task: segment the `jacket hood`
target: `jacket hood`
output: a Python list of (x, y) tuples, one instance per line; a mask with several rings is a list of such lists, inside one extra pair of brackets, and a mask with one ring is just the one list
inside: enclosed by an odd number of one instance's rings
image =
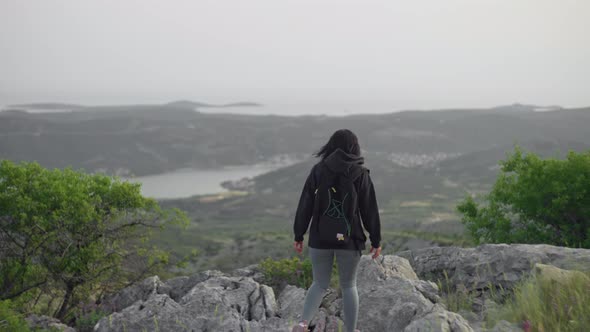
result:
[(345, 176), (354, 179), (360, 175), (363, 171), (364, 157), (346, 153), (342, 149), (338, 148), (331, 154), (324, 159), (325, 164), (332, 172), (344, 175)]

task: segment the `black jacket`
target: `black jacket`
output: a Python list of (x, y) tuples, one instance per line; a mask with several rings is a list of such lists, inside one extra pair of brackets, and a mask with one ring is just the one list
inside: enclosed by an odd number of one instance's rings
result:
[[(331, 171), (356, 179), (354, 183), (356, 187), (358, 200), (358, 211), (355, 215), (351, 232), (351, 238), (355, 239), (347, 249), (356, 250), (364, 250), (367, 238), (362, 227), (370, 234), (371, 247), (379, 248), (381, 237), (380, 228), (380, 220), (374, 188), (367, 168), (363, 167), (365, 158), (345, 153), (342, 149), (338, 149), (323, 161)], [(318, 239), (316, 226), (309, 228), (313, 213), (314, 203), (314, 193), (322, 173), (321, 161), (312, 168), (303, 188), (296, 213), (294, 224), (295, 241), (303, 241), (305, 232), (310, 229), (308, 245), (313, 248), (324, 249), (334, 249), (321, 244)]]

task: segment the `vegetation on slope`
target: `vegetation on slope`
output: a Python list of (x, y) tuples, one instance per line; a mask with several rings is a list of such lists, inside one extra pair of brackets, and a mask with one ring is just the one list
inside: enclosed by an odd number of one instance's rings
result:
[(574, 332), (587, 330), (590, 325), (590, 277), (580, 272), (560, 281), (548, 278), (534, 277), (524, 280), (515, 288), (513, 296), (495, 313), (489, 319), (490, 323), (500, 319), (504, 319), (513, 322), (521, 323), (525, 330), (532, 331), (546, 332), (551, 331)]
[(35, 163), (14, 164), (8, 161), (0, 161), (0, 300), (10, 300), (23, 312), (35, 312), (53, 316), (66, 321), (73, 321), (78, 309), (76, 305), (81, 301), (98, 300), (103, 293), (113, 291), (161, 271), (170, 264), (168, 253), (153, 247), (148, 243), (154, 231), (168, 224), (185, 224), (187, 220), (183, 212), (176, 210), (162, 210), (156, 201), (142, 197), (138, 185), (101, 175), (90, 175), (66, 169), (47, 170)]
[(542, 159), (534, 153), (525, 153), (517, 147), (513, 154), (501, 163), (501, 172), (490, 193), (486, 196), (481, 204), (471, 197), (467, 197), (457, 208), (464, 215), (462, 220), (476, 243), (484, 242), (499, 243), (542, 243), (574, 247), (590, 248), (590, 175), (590, 152), (583, 153), (569, 152), (565, 160), (551, 159)]
[(429, 112), (404, 112), (387, 114), (358, 115), (343, 117), (305, 116), (300, 117), (235, 115), (231, 114), (205, 114), (173, 103), (165, 105), (142, 105), (87, 107), (78, 112), (43, 114), (32, 114), (13, 112), (0, 112), (0, 157), (16, 161), (37, 161), (46, 167), (66, 167), (83, 168), (90, 171), (105, 170), (111, 174), (122, 171), (137, 175), (155, 174), (181, 168), (211, 168), (227, 165), (242, 165), (253, 164), (280, 154), (310, 154), (310, 147), (319, 147), (334, 130), (347, 127), (357, 133), (364, 149), (384, 154), (405, 153), (418, 155), (440, 153), (449, 154), (458, 153), (465, 154), (529, 141), (542, 140), (557, 142), (590, 142), (588, 127), (590, 113), (586, 110), (564, 110), (540, 113), (529, 111), (512, 112), (494, 109), (482, 110), (445, 110)]

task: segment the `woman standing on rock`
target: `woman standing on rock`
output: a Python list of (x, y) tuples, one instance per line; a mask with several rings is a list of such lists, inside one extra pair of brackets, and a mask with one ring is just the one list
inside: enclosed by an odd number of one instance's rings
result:
[(374, 188), (367, 168), (363, 167), (364, 159), (361, 155), (358, 140), (354, 133), (346, 129), (342, 129), (335, 132), (328, 141), (315, 155), (321, 159), (312, 169), (305, 183), (299, 202), (294, 223), (295, 242), (294, 247), (298, 254), (302, 253), (304, 236), (311, 222), (308, 244), (313, 273), (313, 282), (306, 295), (301, 322), (292, 328), (292, 332), (301, 332), (308, 331), (308, 324), (317, 312), (325, 292), (329, 286), (334, 257), (337, 262), (340, 286), (342, 293), (345, 330), (349, 332), (355, 331), (357, 321), (359, 300), (356, 285), (356, 274), (362, 251), (365, 247), (366, 236), (362, 227), (370, 233), (372, 259), (377, 258), (381, 254), (380, 239), (380, 221)]

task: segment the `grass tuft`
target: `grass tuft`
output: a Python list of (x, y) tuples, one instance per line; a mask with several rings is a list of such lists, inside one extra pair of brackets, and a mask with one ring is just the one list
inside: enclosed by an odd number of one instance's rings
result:
[(552, 279), (533, 276), (523, 280), (514, 290), (514, 296), (503, 305), (494, 317), (490, 317), (491, 322), (503, 319), (520, 324), (529, 331), (550, 332), (548, 331), (571, 332), (586, 331), (590, 325), (590, 278), (582, 273), (574, 273), (564, 280), (558, 281)]

